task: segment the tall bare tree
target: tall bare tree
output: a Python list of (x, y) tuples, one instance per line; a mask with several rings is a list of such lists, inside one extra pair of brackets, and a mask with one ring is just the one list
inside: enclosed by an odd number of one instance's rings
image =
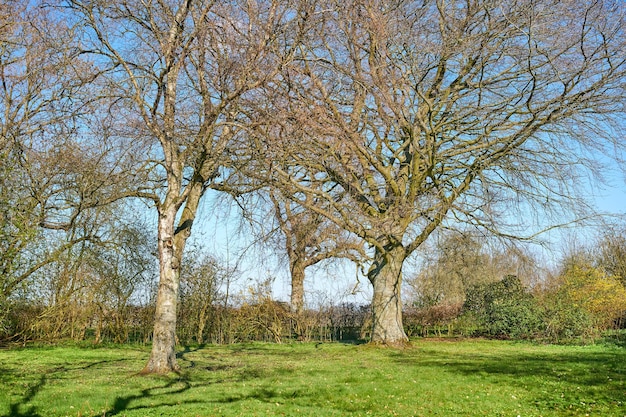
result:
[[(266, 111), (274, 113), (273, 127), (258, 131), (274, 140), (262, 142), (273, 159), (279, 143), (286, 154), (270, 168), (276, 184), (301, 205), (365, 240), (371, 248), (371, 265), (367, 275), (373, 287), (373, 342), (392, 344), (407, 340), (402, 324), (401, 284), (403, 263), (438, 227), (462, 222), (493, 233), (517, 237), (537, 224), (525, 208), (534, 207), (544, 213), (556, 213), (563, 204), (569, 209), (583, 206), (574, 203), (580, 173), (592, 167), (592, 154), (608, 144), (624, 111), (626, 56), (623, 1), (543, 1), (401, 1), (355, 0), (345, 2), (321, 1), (316, 12), (317, 24), (307, 37), (309, 43), (300, 49), (300, 58), (283, 68), (283, 82), (270, 92), (282, 100), (274, 99)], [(510, 215), (516, 206), (521, 217), (517, 223)]]
[[(108, 203), (101, 192), (111, 195), (111, 187), (120, 179), (114, 172), (119, 163), (99, 164), (103, 160), (113, 161), (114, 156), (101, 140), (93, 141), (80, 137), (80, 127), (89, 122), (85, 116), (91, 112), (86, 86), (92, 74), (90, 64), (78, 56), (71, 43), (74, 34), (70, 27), (38, 2), (14, 1), (0, 6), (0, 134), (0, 301), (5, 300), (35, 272), (55, 261), (74, 245), (92, 239), (93, 235), (75, 233), (77, 224), (91, 216), (88, 212)], [(48, 239), (54, 233), (63, 235)]]
[(110, 106), (108, 126), (120, 137), (147, 143), (146, 155), (135, 155), (151, 163), (152, 181), (138, 183), (134, 195), (150, 200), (158, 210), (158, 245), (160, 275), (152, 353), (144, 371), (162, 373), (177, 369), (175, 350), (176, 311), (179, 286), (179, 270), (186, 241), (190, 234), (201, 198), (212, 182), (227, 170), (222, 168), (231, 155), (226, 152), (245, 120), (241, 108), (241, 101), (254, 95), (255, 90), (270, 80), (288, 58), (299, 28), (296, 23), (305, 16), (289, 2), (270, 0), (219, 2), (207, 0), (121, 1), (117, 2), (70, 0), (64, 3), (73, 15), (81, 20), (85, 32), (80, 49), (92, 56), (100, 71), (103, 96), (113, 97), (117, 100)]

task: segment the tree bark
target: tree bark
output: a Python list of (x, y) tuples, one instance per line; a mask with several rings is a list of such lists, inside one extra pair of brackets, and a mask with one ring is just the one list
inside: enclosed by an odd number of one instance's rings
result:
[[(194, 176), (194, 181), (187, 185), (190, 189), (176, 228), (176, 219), (179, 208), (171, 197), (166, 197), (165, 202), (159, 211), (158, 232), (158, 244), (160, 276), (156, 307), (152, 349), (151, 356), (142, 373), (160, 373), (177, 372), (179, 368), (176, 359), (176, 324), (180, 274), (180, 266), (186, 242), (190, 234), (200, 201), (205, 191), (204, 183), (206, 178), (198, 175)], [(172, 195), (178, 195), (179, 187), (173, 186), (174, 181), (170, 180), (170, 190)], [(182, 176), (182, 170), (179, 170), (178, 178)], [(207, 171), (203, 167), (202, 171)]]
[(169, 210), (159, 214), (158, 227), (158, 247), (160, 271), (160, 277), (157, 297), (154, 330), (151, 356), (142, 373), (166, 373), (180, 370), (176, 360), (175, 346), (176, 342), (176, 315), (179, 285), (179, 271), (180, 261), (177, 257), (176, 249), (174, 245), (174, 238), (175, 210)]
[(298, 315), (302, 313), (304, 306), (304, 290), (305, 268), (304, 263), (299, 259), (293, 259), (290, 266), (291, 271), (291, 310)]
[(397, 246), (385, 252), (381, 252), (377, 249), (374, 262), (368, 273), (368, 277), (373, 286), (372, 314), (373, 320), (371, 342), (388, 345), (397, 345), (406, 343), (409, 339), (403, 329), (402, 316), (401, 285), (402, 281), (402, 265), (407, 253), (402, 246)]

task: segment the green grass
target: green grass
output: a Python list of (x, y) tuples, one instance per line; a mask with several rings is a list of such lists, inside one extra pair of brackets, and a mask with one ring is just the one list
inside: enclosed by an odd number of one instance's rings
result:
[(484, 340), (450, 341), (418, 340), (409, 348), (400, 350), (362, 345), (330, 344), (252, 344), (184, 349), (179, 356), (182, 373), (165, 376), (138, 376), (149, 354), (148, 348), (128, 348), (33, 347), (22, 349), (0, 350), (0, 416), (336, 416), (626, 416), (626, 349), (609, 345), (575, 346), (556, 346)]

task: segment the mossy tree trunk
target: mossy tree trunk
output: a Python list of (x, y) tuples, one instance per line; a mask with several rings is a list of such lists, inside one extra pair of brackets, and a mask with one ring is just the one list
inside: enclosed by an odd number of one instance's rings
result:
[(368, 277), (373, 287), (372, 310), (373, 320), (371, 342), (388, 345), (396, 345), (405, 343), (408, 339), (403, 327), (401, 290), (402, 278), (402, 266), (407, 254), (402, 246), (396, 246), (384, 252), (377, 249), (373, 263), (368, 273)]

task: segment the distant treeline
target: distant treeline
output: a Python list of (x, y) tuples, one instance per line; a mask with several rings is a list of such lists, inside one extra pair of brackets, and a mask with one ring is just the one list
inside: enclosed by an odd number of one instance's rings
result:
[[(572, 266), (563, 284), (556, 288), (533, 290), (524, 287), (518, 277), (510, 275), (499, 281), (476, 285), (470, 288), (463, 303), (425, 306), (406, 306), (404, 313), (405, 332), (412, 337), (426, 337), (475, 336), (514, 339), (531, 339), (553, 342), (579, 340), (588, 341), (601, 336), (608, 330), (626, 329), (626, 314), (624, 307), (626, 292), (620, 283), (601, 274), (595, 269)], [(369, 339), (372, 323), (371, 306), (351, 303), (341, 303), (294, 313), (286, 303), (273, 300), (268, 292), (259, 291), (251, 293), (237, 305), (223, 305), (221, 300), (198, 305), (203, 298), (196, 294), (185, 295), (179, 311), (177, 339), (179, 344), (225, 344), (254, 341), (274, 342), (301, 341), (364, 341)], [(151, 342), (155, 306), (152, 302), (142, 306), (126, 305), (119, 309), (107, 308), (93, 304), (70, 303), (63, 306), (48, 306), (22, 302), (11, 305), (6, 316), (0, 339), (3, 343), (26, 343), (32, 341), (52, 342), (65, 339), (80, 341), (147, 344)]]
[[(403, 316), (404, 330), (409, 337), (448, 336), (532, 339), (553, 342), (596, 339), (607, 331), (626, 328), (626, 232), (607, 233), (565, 257), (553, 272), (540, 272), (541, 262), (520, 250), (494, 248), (475, 238), (457, 235), (444, 236), (430, 252), (432, 256), (406, 282)], [(73, 257), (67, 257), (31, 277), (0, 305), (0, 344), (70, 339), (97, 343), (150, 343), (152, 339), (156, 302), (156, 282), (150, 258), (131, 258), (142, 251), (103, 251), (98, 247), (86, 246)], [(288, 303), (277, 301), (272, 292), (272, 278), (254, 281), (246, 288), (236, 284), (242, 276), (214, 258), (199, 252), (190, 251), (181, 272), (176, 336), (179, 344), (224, 344), (253, 341), (366, 341), (371, 339), (372, 323), (371, 306), (349, 303), (337, 295), (298, 310)], [(145, 244), (146, 239), (137, 239), (138, 244)], [(503, 271), (517, 271), (519, 275)]]

